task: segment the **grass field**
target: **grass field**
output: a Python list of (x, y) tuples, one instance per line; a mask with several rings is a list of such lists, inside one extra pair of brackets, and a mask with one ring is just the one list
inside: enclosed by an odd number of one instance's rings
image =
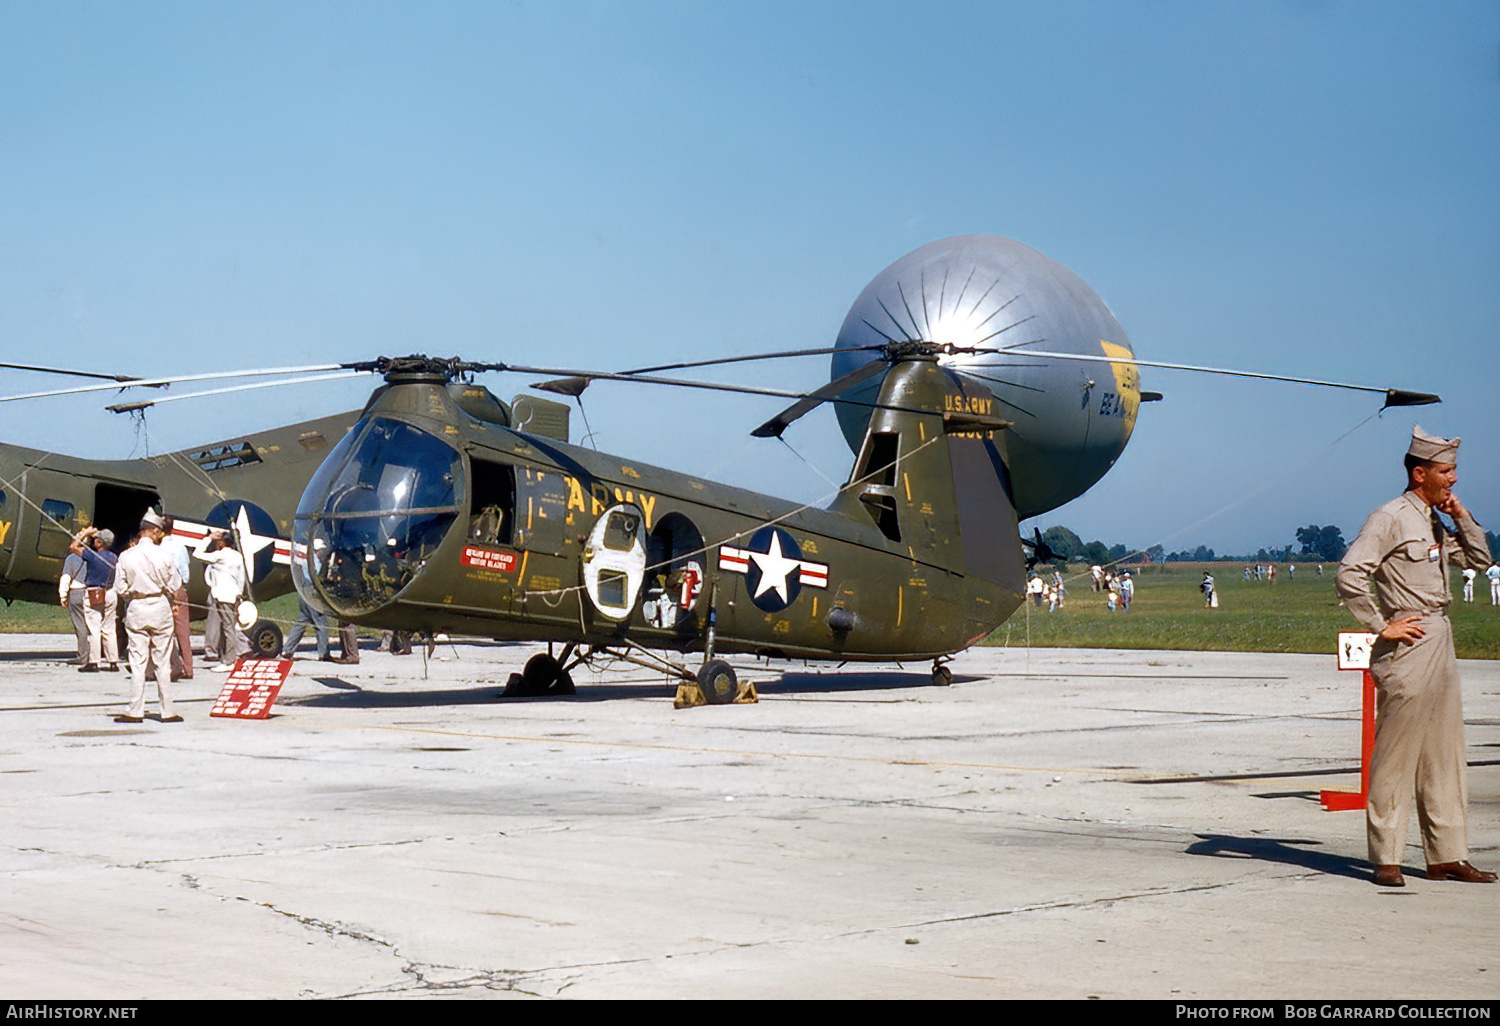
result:
[[(1049, 615), (1045, 607), (1023, 606), (985, 642), (992, 645), (1051, 647), (1334, 653), (1337, 633), (1360, 629), (1354, 619), (1339, 605), (1333, 591), (1332, 564), (1319, 579), (1313, 566), (1301, 567), (1291, 581), (1280, 566), (1276, 585), (1242, 580), (1243, 564), (1174, 564), (1150, 567), (1138, 575), (1134, 601), (1129, 613), (1108, 613), (1104, 595), (1089, 591), (1086, 567), (1076, 566), (1064, 575), (1069, 593), (1063, 607)], [(1500, 608), (1489, 605), (1487, 584), (1481, 579), (1475, 604), (1456, 602), (1450, 610), (1458, 655), (1462, 658), (1500, 659)], [(0, 633), (72, 633), (71, 624), (62, 608), (18, 602), (0, 610)], [(296, 614), (296, 596), (287, 595), (263, 604), (261, 613), (288, 627)], [(1205, 567), (1214, 575), (1221, 600), (1218, 610), (1205, 609), (1198, 585)], [(1460, 584), (1455, 573), (1454, 594), (1460, 594)]]
[[(1090, 591), (1086, 567), (1076, 565), (1063, 575), (1068, 589), (1065, 604), (1053, 614), (1032, 605), (1019, 610), (985, 642), (992, 645), (1051, 647), (1334, 653), (1338, 632), (1362, 629), (1334, 596), (1332, 563), (1319, 579), (1314, 566), (1299, 566), (1294, 579), (1287, 579), (1285, 564), (1279, 566), (1277, 583), (1243, 581), (1243, 563), (1175, 563), (1150, 567), (1138, 575), (1134, 600), (1129, 613), (1109, 613), (1104, 594)], [(1480, 578), (1474, 603), (1455, 602), (1450, 611), (1459, 658), (1500, 659), (1500, 607), (1489, 605), (1487, 584)], [(1205, 568), (1214, 576), (1220, 600), (1219, 609), (1206, 609), (1198, 586)], [(1461, 594), (1461, 581), (1454, 573), (1454, 596)]]
[[(62, 607), (17, 601), (6, 607), (0, 607), (0, 633), (47, 634), (51, 633), (72, 635), (74, 629), (66, 612)], [(297, 614), (297, 600), (295, 595), (288, 594), (261, 604), (259, 610), (262, 616), (280, 623), (285, 632)], [(199, 620), (195, 629), (201, 631), (203, 623)]]

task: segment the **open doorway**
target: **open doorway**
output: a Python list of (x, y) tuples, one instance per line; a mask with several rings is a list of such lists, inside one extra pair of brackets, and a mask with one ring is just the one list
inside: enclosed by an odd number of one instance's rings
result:
[(138, 531), (142, 516), (147, 509), (160, 503), (160, 496), (154, 491), (102, 483), (96, 484), (93, 523), (97, 528), (111, 530), (115, 536), (114, 552), (123, 552), (128, 546), (130, 538)]

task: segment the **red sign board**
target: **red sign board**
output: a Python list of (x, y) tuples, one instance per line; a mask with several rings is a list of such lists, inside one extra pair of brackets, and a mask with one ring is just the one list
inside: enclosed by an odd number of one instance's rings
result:
[(291, 660), (250, 659), (240, 658), (230, 673), (210, 713), (211, 717), (266, 719), (293, 665)]
[(482, 569), (504, 572), (509, 572), (515, 569), (517, 558), (515, 553), (506, 551), (489, 549), (466, 545), (461, 556), (461, 563), (466, 566), (471, 566)]

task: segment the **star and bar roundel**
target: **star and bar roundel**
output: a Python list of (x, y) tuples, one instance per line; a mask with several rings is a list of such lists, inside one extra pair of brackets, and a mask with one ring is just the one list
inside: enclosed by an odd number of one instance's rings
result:
[(789, 533), (779, 527), (767, 526), (756, 531), (745, 548), (724, 545), (720, 547), (718, 569), (743, 574), (753, 603), (758, 608), (769, 613), (784, 610), (796, 599), (802, 586), (827, 589), (829, 566), (803, 559), (800, 548)]

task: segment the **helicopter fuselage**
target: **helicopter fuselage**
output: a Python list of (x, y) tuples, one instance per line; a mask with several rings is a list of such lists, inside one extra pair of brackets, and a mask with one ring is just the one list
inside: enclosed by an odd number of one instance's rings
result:
[(923, 359), (893, 367), (882, 393), (883, 401), (906, 410), (877, 410), (850, 482), (827, 509), (812, 508), (516, 430), (461, 406), (443, 378), (419, 374), (389, 379), (309, 485), (295, 519), (293, 574), (301, 594), (333, 616), (375, 628), (476, 634), (503, 639), (833, 660), (894, 660), (949, 655), (984, 637), (1020, 604), (1025, 566), (991, 428), (977, 429), (968, 421), (988, 411), (989, 394)]

